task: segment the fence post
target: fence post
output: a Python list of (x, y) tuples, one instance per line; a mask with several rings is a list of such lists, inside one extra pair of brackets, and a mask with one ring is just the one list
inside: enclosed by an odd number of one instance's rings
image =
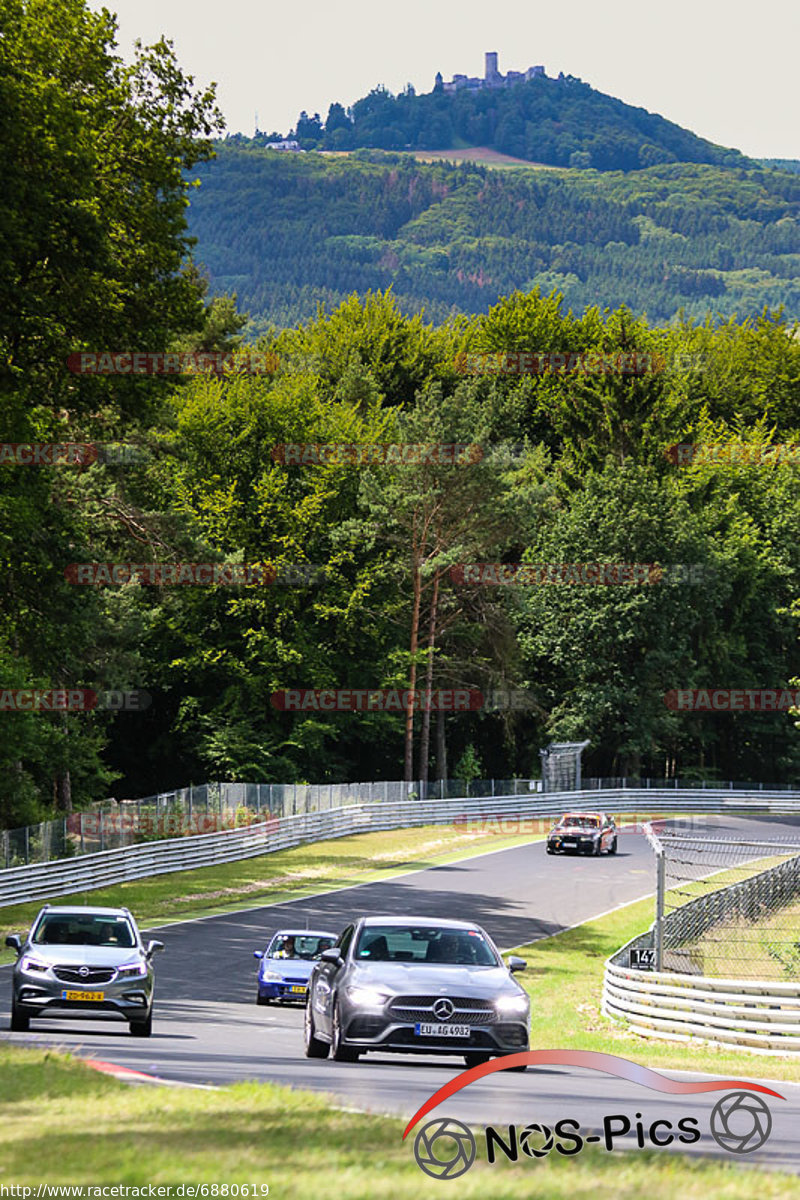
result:
[(29, 865), (29, 826), (25, 826), (25, 865)]
[(656, 899), (655, 932), (656, 971), (663, 971), (663, 931), (665, 896), (665, 859), (663, 847), (659, 846), (656, 852)]

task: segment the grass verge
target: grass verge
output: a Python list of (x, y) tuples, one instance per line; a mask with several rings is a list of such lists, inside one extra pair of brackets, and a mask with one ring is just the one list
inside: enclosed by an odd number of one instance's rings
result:
[(689, 953), (702, 971), (720, 977), (788, 982), (797, 982), (800, 978), (800, 899), (766, 915), (759, 920), (733, 919), (716, 925), (690, 945)]
[[(449, 1184), (426, 1177), (414, 1161), (412, 1135), (403, 1143), (404, 1120), (342, 1111), (319, 1095), (266, 1084), (245, 1083), (213, 1091), (125, 1086), (59, 1053), (20, 1049), (0, 1043), (0, 1179), (17, 1186), (55, 1185), (268, 1184), (270, 1200), (369, 1200), (391, 1196), (393, 1200), (440, 1199)], [(541, 1200), (636, 1200), (645, 1194), (664, 1200), (750, 1200), (754, 1192), (763, 1200), (777, 1200), (797, 1191), (795, 1177), (753, 1169), (742, 1171), (736, 1163), (684, 1158), (667, 1152), (602, 1152), (591, 1148), (575, 1158), (553, 1157), (489, 1167), (479, 1140), (478, 1159), (453, 1190), (460, 1200), (521, 1200), (535, 1194)]]
[(617, 1054), (657, 1069), (675, 1069), (759, 1078), (767, 1077), (800, 1082), (800, 1059), (787, 1056), (771, 1057), (699, 1044), (683, 1045), (665, 1040), (643, 1038), (601, 1014), (601, 998), (605, 960), (632, 938), (649, 927), (653, 917), (653, 900), (645, 899), (587, 923), (515, 950), (529, 961), (529, 969), (516, 977), (531, 994), (531, 1048), (564, 1048), (593, 1050)]

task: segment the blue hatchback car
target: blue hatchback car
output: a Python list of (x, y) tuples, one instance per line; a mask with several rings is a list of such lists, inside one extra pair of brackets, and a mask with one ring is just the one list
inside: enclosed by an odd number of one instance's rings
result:
[(322, 931), (289, 929), (276, 932), (264, 951), (254, 951), (254, 957), (260, 960), (256, 1004), (263, 1005), (276, 1001), (294, 1000), (305, 1003), (311, 970), (323, 951), (333, 946), (338, 934)]

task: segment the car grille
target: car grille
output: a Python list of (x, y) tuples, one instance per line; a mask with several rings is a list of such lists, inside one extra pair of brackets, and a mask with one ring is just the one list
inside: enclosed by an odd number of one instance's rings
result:
[(63, 982), (85, 985), (103, 984), (110, 982), (116, 974), (115, 968), (104, 968), (90, 967), (88, 970), (69, 966), (57, 966), (53, 968), (56, 978)]
[(472, 997), (443, 997), (439, 995), (413, 995), (399, 997), (392, 1001), (389, 1010), (394, 1019), (410, 1023), (439, 1021), (433, 1011), (433, 1006), (436, 1001), (445, 998), (449, 999), (456, 1009), (453, 1014), (446, 1023), (473, 1025), (477, 1026), (491, 1024), (496, 1021), (496, 1013), (488, 1001)]

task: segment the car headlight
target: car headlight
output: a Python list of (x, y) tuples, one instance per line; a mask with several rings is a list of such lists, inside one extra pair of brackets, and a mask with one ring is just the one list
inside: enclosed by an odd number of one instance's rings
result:
[(355, 985), (351, 985), (346, 988), (347, 996), (354, 1004), (366, 1007), (375, 1007), (383, 1005), (389, 997), (390, 993), (374, 988), (366, 986)]
[(138, 960), (121, 966), (117, 969), (118, 978), (142, 977), (147, 974), (147, 965), (143, 962)]
[(27, 972), (43, 972), (49, 970), (50, 964), (33, 956), (35, 955), (27, 954), (21, 959), (20, 966), (21, 970)]
[(279, 982), (283, 980), (283, 975), (280, 973), (273, 970), (264, 970), (261, 977), (264, 981)]
[(528, 1010), (529, 1002), (526, 996), (502, 996), (497, 999), (495, 1006), (499, 1013), (505, 1015), (524, 1015)]

